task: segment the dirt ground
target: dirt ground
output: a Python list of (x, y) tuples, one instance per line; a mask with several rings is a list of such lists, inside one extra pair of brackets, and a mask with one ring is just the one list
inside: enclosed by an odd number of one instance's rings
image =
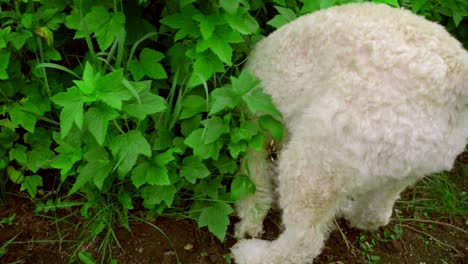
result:
[[(380, 257), (380, 261), (373, 263), (427, 263), (468, 263), (468, 236), (452, 227), (436, 224), (428, 232), (432, 237), (423, 234), (417, 223), (404, 223), (402, 237), (389, 242), (371, 241), (372, 234), (366, 233), (347, 227), (346, 222), (341, 219), (338, 223), (340, 227), (334, 230), (327, 241), (322, 253), (313, 263), (370, 263), (368, 256), (375, 255)], [(121, 264), (141, 264), (150, 263), (173, 264), (178, 260), (182, 263), (203, 263), (210, 264), (225, 263), (229, 256), (229, 249), (236, 241), (230, 236), (225, 243), (221, 243), (204, 229), (198, 230), (196, 224), (189, 220), (183, 220), (160, 218), (153, 222), (157, 229), (145, 223), (133, 223), (131, 233), (123, 228), (118, 228), (115, 232), (121, 247), (116, 246), (113, 257)], [(33, 264), (68, 263), (82, 225), (83, 220), (78, 217), (60, 222), (58, 227), (52, 220), (32, 214), (33, 205), (25, 199), (16, 198), (8, 200), (0, 214), (1, 219), (16, 212), (16, 219), (13, 225), (0, 225), (0, 245), (16, 236), (15, 242), (8, 246), (6, 254), (0, 259), (0, 263), (29, 263)], [(278, 213), (271, 213), (267, 220), (265, 238), (272, 239), (279, 233), (278, 226), (279, 218)], [(359, 242), (363, 233), (366, 237), (368, 242), (374, 250), (365, 254)], [(461, 220), (450, 224), (466, 229), (465, 222)], [(99, 240), (95, 240), (96, 245), (90, 245), (86, 250), (91, 251), (97, 247)], [(57, 236), (57, 227), (61, 230), (61, 237)], [(387, 228), (392, 229), (394, 224), (390, 224)], [(444, 246), (436, 240), (449, 245)]]
[[(336, 228), (332, 231), (320, 256), (315, 259), (314, 263), (324, 264), (371, 263), (385, 264), (390, 263), (401, 264), (455, 264), (468, 263), (468, 215), (454, 219), (420, 220), (414, 221), (410, 215), (406, 215), (401, 223), (401, 236), (385, 241), (379, 241), (377, 234), (384, 238), (384, 229), (395, 230), (397, 222), (393, 221), (378, 232), (370, 233), (350, 228), (344, 220), (338, 220)], [(33, 213), (34, 205), (27, 199), (15, 194), (10, 194), (5, 201), (0, 203), (0, 219), (16, 214), (15, 219), (10, 223), (0, 224), (0, 263), (55, 264), (80, 262), (70, 260), (74, 252), (84, 251), (96, 253), (102, 241), (102, 236), (77, 248), (85, 222), (78, 214), (71, 216), (71, 211), (58, 212), (60, 215), (39, 216)], [(208, 264), (229, 263), (229, 249), (236, 241), (230, 234), (234, 233), (231, 225), (226, 241), (222, 244), (204, 228), (200, 230), (194, 221), (185, 219), (157, 218), (148, 223), (136, 222), (131, 224), (132, 233), (121, 227), (116, 227), (115, 236), (120, 244), (114, 246), (112, 258), (117, 260), (119, 264), (151, 264), (155, 263), (168, 264), (178, 263)], [(280, 232), (280, 212), (271, 212), (265, 222), (265, 230), (264, 239), (275, 239)], [(452, 172), (455, 176), (452, 180), (465, 191), (468, 189), (468, 179), (466, 173), (457, 173), (457, 168)], [(468, 158), (466, 154), (459, 156), (459, 164), (468, 164)], [(412, 191), (407, 191), (401, 198), (409, 201)], [(13, 242), (4, 248), (5, 243), (14, 238)], [(238, 220), (233, 217), (232, 223)]]

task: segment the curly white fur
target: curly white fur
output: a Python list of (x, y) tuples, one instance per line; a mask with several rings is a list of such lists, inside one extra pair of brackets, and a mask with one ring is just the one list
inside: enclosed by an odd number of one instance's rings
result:
[[(250, 56), (246, 68), (263, 81), (263, 85), (283, 114), (288, 132), (288, 139), (282, 143), (277, 169), (279, 205), (283, 212), (284, 231), (277, 240), (271, 242), (255, 239), (241, 240), (231, 249), (238, 264), (296, 264), (309, 263), (320, 253), (332, 219), (337, 215), (344, 215), (354, 226), (364, 229), (374, 229), (388, 223), (394, 203), (401, 191), (426, 175), (451, 168), (456, 157), (465, 147), (468, 134), (468, 52), (440, 26), (405, 10), (372, 3), (361, 3), (338, 6), (306, 15), (282, 27), (260, 42)], [(266, 152), (251, 151), (246, 158), (253, 180), (257, 186), (257, 192), (235, 205), (241, 220), (237, 227), (237, 234), (256, 237), (261, 233), (263, 220), (273, 200), (272, 179), (275, 173), (269, 173)]]

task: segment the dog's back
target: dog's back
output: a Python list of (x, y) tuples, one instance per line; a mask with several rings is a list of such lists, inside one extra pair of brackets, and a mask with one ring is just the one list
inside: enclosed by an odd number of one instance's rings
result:
[[(295, 113), (301, 113), (310, 103), (311, 99), (334, 90), (348, 100), (361, 98), (368, 103), (378, 104), (407, 102), (414, 103), (424, 100), (439, 105), (459, 105), (468, 103), (468, 55), (459, 42), (449, 35), (443, 27), (415, 15), (408, 10), (392, 8), (384, 4), (360, 3), (334, 7), (303, 16), (275, 31), (265, 39), (259, 42), (250, 55), (246, 68), (252, 71), (264, 84), (265, 88), (273, 97), (276, 104), (285, 115), (286, 119), (294, 118)], [(464, 97), (459, 96), (463, 89)]]
[[(414, 15), (410, 11), (372, 3), (360, 3), (334, 7), (301, 17), (276, 31), (259, 43), (249, 58), (247, 68), (263, 81), (265, 88), (284, 115), (287, 128), (292, 134), (300, 126), (310, 131), (309, 136), (321, 144), (326, 140), (330, 141), (329, 150), (340, 149), (339, 155), (346, 157), (348, 163), (367, 176), (387, 174), (392, 177), (404, 177), (415, 172), (421, 175), (432, 172), (451, 168), (454, 159), (464, 148), (468, 134), (468, 55), (459, 42), (449, 35), (442, 26)], [(362, 164), (364, 160), (373, 165)], [(330, 152), (325, 157), (332, 159)]]

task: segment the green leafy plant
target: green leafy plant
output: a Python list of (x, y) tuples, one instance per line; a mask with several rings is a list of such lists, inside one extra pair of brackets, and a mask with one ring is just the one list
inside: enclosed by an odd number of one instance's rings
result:
[(16, 214), (13, 214), (7, 217), (2, 218), (0, 221), (0, 225), (13, 225), (14, 223), (15, 217), (16, 219)]
[[(225, 239), (233, 202), (256, 191), (248, 175), (239, 174), (241, 161), (249, 148), (260, 149), (268, 136), (280, 142), (284, 133), (280, 114), (255, 78), (241, 67), (253, 45), (265, 35), (301, 15), (331, 6), (356, 1), (346, 0), (214, 0), (140, 1), (102, 0), (0, 1), (0, 163), (2, 191), (8, 180), (12, 187), (25, 192), (37, 203), (36, 213), (47, 213), (62, 209), (77, 210), (88, 220), (86, 241), (95, 236), (104, 236), (106, 243), (99, 252), (106, 255), (112, 248), (114, 226), (118, 224), (129, 228), (128, 218), (136, 211), (145, 211), (148, 216), (182, 216), (194, 219), (200, 227), (206, 227), (221, 240)], [(441, 23), (462, 40), (468, 39), (465, 28), (468, 6), (467, 1), (417, 0), (378, 0), (394, 6), (402, 6)], [(89, 256), (76, 250), (76, 258), (86, 262)]]
[(385, 242), (389, 242), (394, 241), (402, 237), (403, 231), (401, 225), (397, 224), (392, 227), (393, 228), (385, 227), (383, 230), (383, 232), (376, 232), (374, 235), (374, 236), (378, 241)]
[[(448, 173), (439, 173), (424, 179), (421, 183), (417, 185), (412, 193), (413, 197), (406, 201), (399, 201), (400, 208), (407, 210), (412, 214), (418, 213), (425, 217), (430, 217), (435, 215), (452, 218), (465, 215), (468, 213), (468, 193), (462, 190), (452, 181), (450, 179)], [(464, 177), (467, 173), (466, 166), (464, 166)]]
[(370, 263), (376, 264), (380, 262), (380, 256), (371, 254), (375, 251), (376, 242), (374, 238), (372, 238), (369, 240), (365, 234), (361, 234), (357, 239), (358, 239), (358, 243), (361, 249), (361, 255)]
[[(76, 193), (84, 194), (85, 202), (82, 206), (82, 216), (91, 218), (108, 204), (117, 201), (125, 213), (141, 206), (154, 214), (162, 214), (190, 202), (190, 214), (201, 226), (207, 226), (219, 239), (224, 239), (230, 215), (233, 211), (230, 204), (255, 190), (248, 177), (236, 174), (238, 170), (237, 162), (249, 147), (261, 148), (265, 128), (271, 131), (278, 140), (282, 135), (281, 116), (259, 86), (259, 82), (245, 71), (236, 78), (216, 77), (217, 73), (225, 74), (234, 62), (246, 54), (235, 54), (232, 45), (259, 30), (257, 22), (250, 14), (248, 2), (234, 4), (224, 1), (205, 5), (206, 10), (198, 9), (188, 1), (166, 3), (159, 31), (167, 33), (165, 48), (155, 49), (158, 35), (154, 25), (140, 19), (144, 30), (126, 18), (141, 16), (142, 7), (135, 5), (126, 6), (117, 1), (104, 1), (100, 3), (59, 1), (36, 5), (28, 1), (24, 3), (6, 4), (1, 8), (7, 10), (2, 17), (2, 77), (2, 138), (11, 140), (3, 151), (2, 160), (10, 162), (7, 173), (11, 181), (18, 184), (34, 198), (44, 182), (40, 170), (57, 169), (60, 173), (60, 189), (70, 200)], [(70, 42), (84, 47), (84, 57), (64, 60), (63, 52), (70, 51)], [(38, 203), (37, 211), (67, 207), (66, 202), (48, 200)], [(130, 35), (130, 31), (138, 31), (142, 34)], [(57, 41), (57, 36), (64, 37), (64, 41)], [(99, 230), (91, 233), (100, 234)]]

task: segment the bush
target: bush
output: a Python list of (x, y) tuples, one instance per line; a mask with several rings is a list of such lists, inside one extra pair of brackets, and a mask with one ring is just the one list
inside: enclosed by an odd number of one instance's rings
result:
[[(250, 49), (262, 36), (305, 13), (352, 1), (340, 0), (228, 0), (92, 1), (88, 0), (14, 1), (0, 0), (0, 142), (0, 167), (9, 177), (12, 186), (17, 186), (37, 202), (37, 210), (42, 212), (81, 205), (81, 215), (91, 218), (109, 203), (116, 204), (116, 211), (123, 212), (119, 222), (126, 227), (130, 210), (146, 210), (149, 215), (181, 215), (195, 219), (200, 227), (205, 226), (222, 241), (225, 237), (233, 202), (255, 191), (255, 187), (246, 174), (238, 174), (240, 161), (248, 148), (261, 149), (268, 132), (278, 141), (282, 136), (281, 115), (260, 87), (260, 83), (248, 73), (240, 70)], [(468, 39), (467, 21), (468, 1), (420, 0), (378, 0), (394, 6), (403, 6), (441, 23), (466, 44)], [(42, 186), (56, 180), (60, 183), (49, 192), (43, 193)], [(103, 231), (104, 227), (95, 229), (94, 236)], [(98, 216), (98, 224), (107, 220)]]

